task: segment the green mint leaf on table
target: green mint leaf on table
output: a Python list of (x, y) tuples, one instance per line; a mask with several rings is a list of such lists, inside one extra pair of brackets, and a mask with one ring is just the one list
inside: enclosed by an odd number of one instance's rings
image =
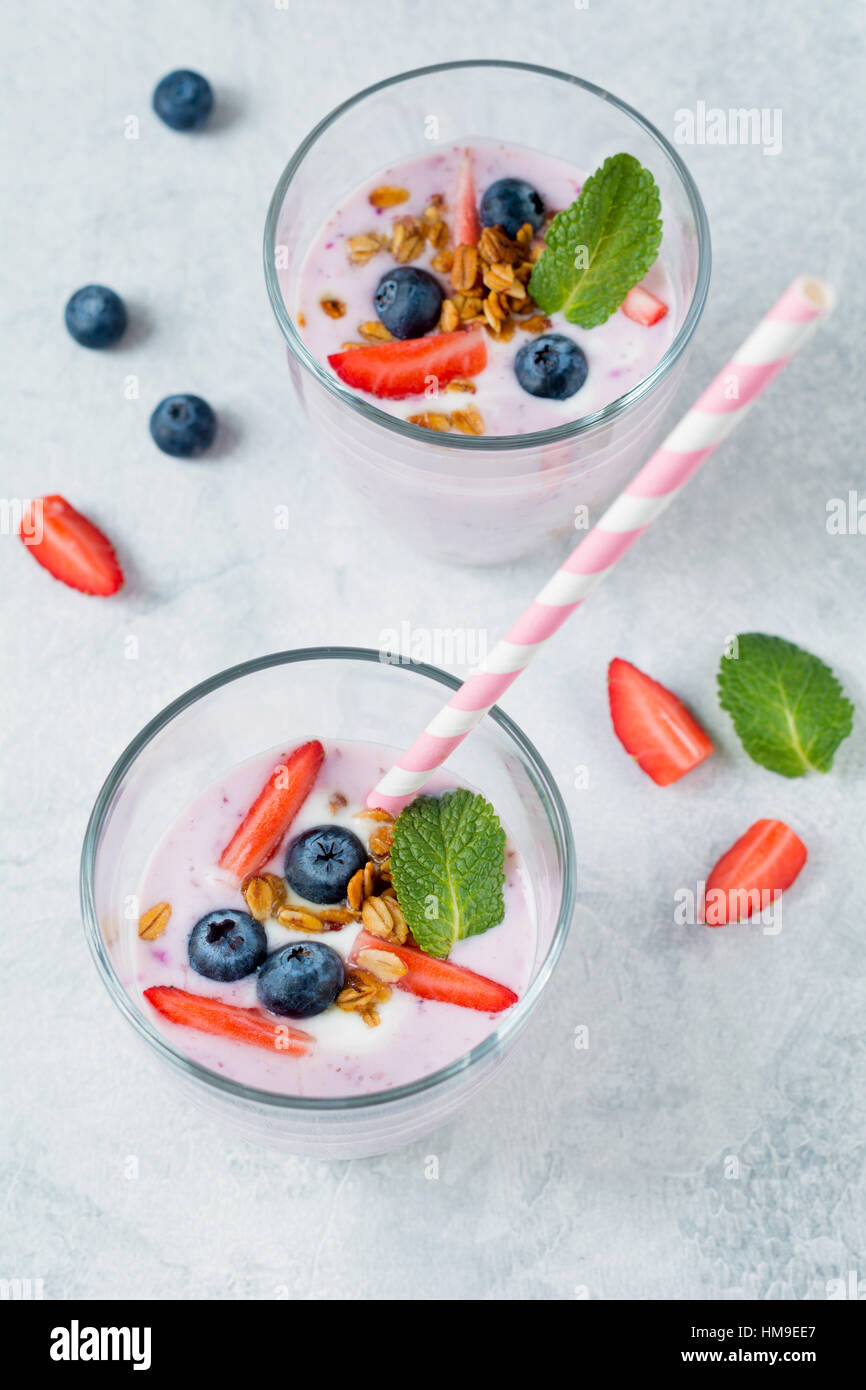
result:
[(832, 671), (820, 659), (781, 638), (755, 633), (745, 633), (735, 637), (732, 656), (723, 655), (718, 680), (720, 704), (731, 716), (744, 749), (755, 762), (785, 777), (800, 777), (810, 770), (828, 772), (837, 747), (851, 733), (854, 709)]
[(446, 958), (457, 940), (482, 933), (500, 922), (504, 915), (505, 833), (492, 806), (480, 795), (461, 788), (436, 796), (419, 796), (402, 811), (395, 822), (389, 865), (396, 894), (408, 925), (420, 948), (432, 956)]
[(615, 311), (656, 260), (662, 239), (661, 205), (658, 188), (651, 173), (632, 156), (624, 153), (611, 156), (586, 181), (575, 203), (555, 216), (546, 234), (546, 246), (533, 271), (528, 291), (544, 314), (563, 310), (568, 321), (587, 329), (603, 324)]

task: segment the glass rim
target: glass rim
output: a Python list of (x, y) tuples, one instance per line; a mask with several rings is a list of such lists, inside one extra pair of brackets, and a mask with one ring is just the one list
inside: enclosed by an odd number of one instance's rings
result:
[(446, 1066), (406, 1084), (388, 1090), (343, 1097), (300, 1097), (283, 1095), (234, 1081), (193, 1060), (172, 1044), (141, 1011), (135, 1008), (108, 955), (99, 926), (94, 887), (94, 871), (100, 839), (117, 791), (130, 768), (153, 739), (178, 716), (221, 687), (268, 668), (312, 661), (340, 660), (397, 666), (455, 691), (463, 682), (431, 664), (405, 660), (384, 663), (379, 652), (369, 648), (332, 646), (285, 650), (236, 664), (191, 687), (156, 714), (127, 745), (101, 786), (88, 821), (80, 858), (80, 906), (87, 941), (98, 972), (112, 1000), (140, 1036), (177, 1069), (221, 1093), (278, 1109), (312, 1113), (370, 1109), (404, 1100), (442, 1084), (483, 1059), (521, 1028), (543, 993), (564, 946), (574, 912), (576, 879), (576, 855), (568, 813), (549, 767), (517, 724), (496, 705), (484, 717), (492, 719), (525, 756), (562, 860), (562, 888), (558, 916), (550, 944), (535, 978), (504, 1020), (476, 1046)]
[(280, 176), (269, 205), (264, 229), (263, 254), (266, 286), (271, 306), (288, 348), (302, 365), (327, 392), (370, 422), (431, 448), (430, 431), (394, 416), (361, 399), (318, 362), (299, 335), (283, 299), (274, 257), (279, 219), (285, 196), (298, 170), (321, 136), (340, 118), (365, 99), (398, 84), (413, 79), (466, 68), (500, 68), (535, 74), (575, 86), (611, 105), (638, 125), (657, 145), (673, 167), (685, 191), (694, 218), (698, 250), (698, 269), (695, 287), (686, 315), (674, 340), (649, 374), (622, 396), (589, 415), (554, 427), (519, 435), (468, 436), (457, 433), (438, 433), (433, 447), (477, 452), (531, 450), (576, 439), (615, 419), (645, 398), (669, 372), (688, 346), (702, 314), (709, 287), (712, 257), (709, 224), (701, 195), (685, 162), (661, 132), (632, 106), (597, 85), (560, 70), (513, 60), (487, 59), (463, 59), (411, 69), (368, 86), (339, 104), (315, 125), (294, 152)]

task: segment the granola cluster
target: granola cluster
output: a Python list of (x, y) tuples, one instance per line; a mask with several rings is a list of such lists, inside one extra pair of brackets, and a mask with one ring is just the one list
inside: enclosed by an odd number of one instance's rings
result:
[(461, 326), (482, 325), (491, 336), (502, 341), (509, 341), (518, 327), (533, 334), (544, 331), (551, 324), (538, 310), (527, 289), (533, 266), (543, 250), (543, 242), (535, 240), (532, 226), (527, 222), (512, 240), (500, 226), (484, 227), (476, 245), (461, 244), (454, 250), (450, 271), (452, 294), (443, 302), (440, 329), (446, 333)]
[[(465, 243), (454, 246), (443, 196), (436, 195), (420, 217), (402, 215), (396, 218), (390, 234), (372, 231), (347, 238), (346, 247), (350, 262), (362, 266), (381, 253), (388, 252), (399, 265), (417, 260), (429, 246), (431, 269), (450, 279), (450, 292), (443, 301), (438, 329), (442, 334), (480, 325), (495, 340), (508, 342), (518, 329), (534, 335), (550, 329), (550, 320), (539, 311), (527, 288), (532, 270), (544, 248), (543, 240), (536, 238), (531, 223), (526, 223), (512, 240), (500, 226), (484, 227), (475, 246)], [(469, 435), (484, 435), (485, 425), (480, 410), (473, 408), (453, 411), (423, 411), (408, 417), (408, 422), (438, 432), (456, 431)], [(358, 339), (342, 342), (344, 352), (393, 337), (381, 321), (371, 320), (357, 326)], [(408, 189), (384, 186), (370, 193), (370, 203), (378, 209), (393, 207), (410, 199)], [(334, 311), (341, 301), (321, 300), (323, 311), (333, 317), (341, 317), (347, 310)], [(447, 389), (472, 393), (476, 388), (470, 380), (453, 381)]]

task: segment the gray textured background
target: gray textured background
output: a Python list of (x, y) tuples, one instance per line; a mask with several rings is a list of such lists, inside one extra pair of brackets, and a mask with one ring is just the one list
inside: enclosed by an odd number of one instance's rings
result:
[[(827, 534), (826, 502), (862, 487), (862, 323), (863, 151), (850, 148), (862, 116), (863, 7), (851, 4), (591, 0), (589, 5), (443, 0), (294, 0), (74, 3), (45, 7), (14, 0), (3, 7), (7, 245), (0, 266), (8, 318), (3, 496), (60, 491), (105, 525), (120, 547), (130, 582), (109, 604), (55, 586), (12, 539), (2, 538), (4, 949), (5, 1026), (2, 1277), (44, 1278), (47, 1297), (339, 1297), (826, 1297), (827, 1280), (866, 1274), (863, 1216), (863, 718), (829, 776), (788, 783), (748, 762), (714, 700), (714, 667), (727, 633), (758, 628), (809, 644), (836, 668), (855, 702), (866, 707), (864, 536)], [(580, 909), (559, 975), (507, 1074), (460, 1120), (419, 1147), (378, 1159), (328, 1165), (262, 1153), (183, 1108), (142, 1060), (95, 976), (77, 919), (76, 864), (86, 818), (103, 776), (128, 740), (169, 699), (219, 668), (270, 649), (328, 641), (377, 645), (383, 626), (486, 626), (495, 637), (551, 569), (546, 555), (504, 572), (458, 573), (417, 557), (410, 540), (359, 527), (351, 501), (334, 493), (294, 404), (261, 279), (259, 243), (267, 199), (288, 154), (314, 121), (358, 87), (421, 62), (495, 55), (565, 67), (626, 97), (671, 136), (676, 109), (697, 103), (783, 109), (783, 152), (772, 158), (753, 147), (684, 150), (707, 204), (714, 237), (715, 278), (685, 390), (697, 391), (795, 272), (831, 272), (842, 290), (839, 312), (707, 470), (504, 702), (549, 759), (573, 813), (581, 870)], [(742, 829), (760, 815), (788, 817), (810, 845), (810, 863), (786, 901), (782, 935), (674, 927), (672, 891), (699, 878)], [(647, 667), (689, 699), (717, 740), (718, 756), (679, 786), (661, 792), (631, 766), (611, 737), (603, 673), (613, 653)], [(157, 453), (146, 432), (151, 405), (170, 390), (201, 391), (228, 425), (215, 457), (186, 466)], [(136, 327), (116, 352), (79, 350), (62, 330), (62, 306), (70, 290), (94, 278), (115, 286), (129, 301)], [(190, 140), (163, 129), (148, 109), (154, 81), (177, 65), (198, 67), (214, 81), (220, 112), (210, 133)], [(288, 534), (272, 529), (273, 506), (287, 503), (294, 522)], [(590, 1026), (590, 1050), (573, 1049), (576, 1025)], [(124, 139), (124, 119), (140, 116), (140, 139)], [(440, 1159), (439, 1181), (423, 1177), (428, 1153)], [(128, 375), (139, 377), (140, 399), (125, 398)], [(124, 659), (127, 636), (139, 640), (139, 660)], [(574, 787), (576, 766), (589, 768), (589, 788)]]

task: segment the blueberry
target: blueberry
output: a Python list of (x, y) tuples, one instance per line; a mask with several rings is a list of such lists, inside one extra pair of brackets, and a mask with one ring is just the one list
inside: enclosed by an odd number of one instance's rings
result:
[(402, 266), (385, 273), (380, 280), (374, 296), (375, 308), (380, 319), (395, 338), (404, 339), (421, 337), (435, 327), (439, 319), (444, 295), (438, 281), (426, 271), (412, 266)]
[(175, 457), (188, 458), (197, 456), (210, 447), (216, 434), (217, 420), (215, 413), (208, 403), (198, 396), (190, 394), (180, 394), (165, 398), (155, 409), (150, 418), (150, 430), (153, 440), (162, 451)]
[(257, 995), (264, 1008), (279, 1015), (295, 1018), (305, 1018), (321, 1013), (332, 1004), (344, 985), (345, 973), (342, 959), (333, 948), (322, 943), (302, 941), (288, 945), (271, 954), (260, 967), (257, 978)]
[(267, 941), (264, 928), (249, 915), (240, 911), (227, 909), (213, 911), (199, 920), (190, 933), (188, 944), (189, 963), (197, 973), (210, 979), (229, 982), (253, 973), (266, 957)]
[(561, 334), (545, 334), (533, 339), (519, 350), (515, 359), (515, 372), (520, 386), (534, 396), (563, 400), (575, 394), (585, 382), (588, 370), (586, 357), (578, 345), (570, 338)]
[(154, 90), (152, 101), (153, 109), (166, 125), (175, 130), (184, 131), (199, 129), (208, 121), (213, 105), (213, 92), (207, 80), (198, 73), (188, 70), (175, 70), (163, 77)]
[(481, 200), (480, 211), (482, 226), (501, 225), (508, 236), (514, 238), (525, 223), (530, 223), (534, 231), (540, 230), (544, 217), (544, 203), (538, 192), (524, 180), (510, 177), (506, 177), (496, 181), (486, 189)]
[(365, 866), (368, 856), (363, 844), (355, 834), (340, 825), (330, 824), (312, 828), (299, 836), (290, 844), (285, 864), (285, 876), (295, 892), (310, 901), (319, 904), (335, 904), (345, 898), (349, 881), (357, 871)]
[(127, 326), (127, 315), (124, 303), (114, 291), (102, 285), (87, 285), (76, 291), (70, 298), (65, 307), (65, 324), (70, 334), (79, 344), (89, 348), (103, 348), (111, 345), (120, 339)]

